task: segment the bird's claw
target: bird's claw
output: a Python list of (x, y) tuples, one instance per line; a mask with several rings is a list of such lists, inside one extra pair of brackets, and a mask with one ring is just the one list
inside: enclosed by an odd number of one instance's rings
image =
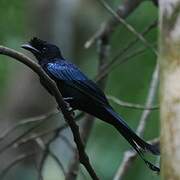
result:
[(66, 104), (67, 110), (71, 115), (72, 116), (74, 117), (75, 115), (74, 111), (72, 107), (70, 107), (69, 103), (65, 102)]
[[(65, 99), (67, 98), (64, 98), (64, 102), (66, 103), (66, 109), (71, 115), (72, 116), (73, 116), (74, 118), (75, 114), (74, 110), (67, 101), (68, 99), (69, 101), (69, 98)], [(61, 110), (59, 106), (56, 107), (58, 108), (56, 109)]]
[(73, 118), (74, 116), (75, 118), (75, 113), (73, 109), (74, 108), (72, 108), (68, 109), (68, 110)]

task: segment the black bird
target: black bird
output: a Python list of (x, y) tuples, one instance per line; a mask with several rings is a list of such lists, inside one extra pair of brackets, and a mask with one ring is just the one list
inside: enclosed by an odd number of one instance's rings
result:
[[(28, 44), (22, 45), (23, 48), (31, 52), (35, 56), (38, 61), (40, 65), (45, 71), (56, 83), (65, 101), (69, 103), (70, 107), (74, 110), (78, 109), (94, 116), (114, 126), (118, 131), (131, 145), (137, 152), (149, 168), (159, 173), (160, 169), (145, 159), (144, 154), (145, 151), (148, 151), (155, 155), (159, 155), (159, 151), (158, 147), (147, 143), (133, 132), (133, 131), (117, 113), (113, 109), (109, 103), (105, 95), (95, 82), (89, 79), (85, 74), (81, 72), (79, 68), (65, 59), (62, 55), (61, 51), (57, 46), (44, 41), (37, 38), (33, 38)], [(48, 90), (52, 95), (51, 91), (44, 82), (40, 81)]]

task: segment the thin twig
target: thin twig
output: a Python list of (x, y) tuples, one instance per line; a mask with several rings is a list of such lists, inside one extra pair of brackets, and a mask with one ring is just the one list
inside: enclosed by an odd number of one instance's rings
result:
[(75, 143), (76, 143), (79, 155), (80, 162), (82, 163), (92, 178), (92, 179), (97, 180), (99, 179), (96, 174), (91, 165), (88, 157), (85, 151), (83, 143), (82, 143), (79, 131), (79, 128), (74, 121), (74, 119), (71, 114), (68, 110), (67, 105), (64, 101), (61, 94), (58, 89), (57, 85), (56, 84), (44, 71), (40, 66), (29, 58), (24, 55), (23, 54), (9, 48), (2, 46), (0, 46), (0, 54), (6, 55), (13, 58), (24, 64), (30, 68), (47, 84), (48, 88), (52, 90), (54, 97), (58, 105), (61, 109), (65, 119), (69, 125), (71, 129), (74, 139)]
[[(126, 53), (127, 53), (129, 49), (133, 47), (138, 41), (139, 40), (137, 37), (131, 41), (113, 57), (108, 63), (104, 64), (104, 66), (102, 68), (102, 73), (98, 76), (100, 77), (96, 77), (96, 79), (100, 79), (104, 77), (109, 71), (113, 69), (113, 67), (111, 66), (118, 67), (117, 65), (119, 65), (125, 62), (129, 59), (133, 57), (137, 56), (143, 53), (146, 49), (147, 48), (143, 48), (139, 50), (137, 50), (131, 54), (125, 55), (127, 56), (121, 59), (120, 58), (121, 57)], [(143, 32), (139, 33), (143, 36), (144, 36), (148, 33), (151, 31), (149, 30), (151, 30), (157, 26), (157, 20), (155, 20), (151, 23), (145, 28)], [(118, 63), (119, 58), (121, 60)], [(117, 62), (116, 66), (115, 65), (116, 61)]]
[(60, 131), (59, 132), (69, 127), (67, 123), (63, 124), (62, 126), (54, 128), (55, 129), (50, 129), (46, 131), (44, 131), (40, 133), (36, 134), (32, 134), (32, 135), (26, 138), (20, 140), (16, 143), (15, 143), (14, 147), (16, 147), (16, 148), (24, 144), (30, 142), (28, 141), (34, 140), (39, 137), (42, 137), (52, 133), (55, 133), (56, 131)]
[[(157, 90), (159, 82), (159, 67), (158, 63), (157, 63), (154, 71), (152, 75), (152, 79), (150, 85), (148, 94), (145, 106), (147, 106), (148, 107), (153, 105), (155, 97), (157, 93)], [(136, 131), (139, 136), (143, 136), (146, 124), (146, 123), (151, 112), (151, 110), (149, 109), (145, 109), (147, 110), (144, 110), (141, 116), (140, 121), (138, 127)]]
[(146, 53), (144, 52), (148, 49), (146, 48), (142, 48), (138, 50), (137, 50), (134, 52), (125, 56), (126, 57), (121, 58), (121, 60), (117, 62), (116, 66), (114, 63), (111, 65), (108, 63), (110, 66), (107, 66), (103, 68), (102, 73), (95, 77), (95, 79), (97, 82), (104, 78), (104, 76), (105, 76), (112, 70), (117, 67), (119, 67), (117, 66), (126, 62), (131, 59), (133, 59), (133, 58), (138, 56), (144, 53)]
[[(50, 139), (52, 140), (49, 140), (47, 144), (45, 144), (47, 145), (43, 147), (44, 150), (43, 155), (40, 162), (39, 167), (39, 175), (42, 176), (42, 171), (44, 163), (48, 155), (51, 153), (50, 146), (53, 141), (58, 138), (59, 134), (62, 129), (63, 128), (60, 128), (56, 130), (54, 136)], [(66, 175), (65, 171), (63, 167), (63, 165), (62, 167), (60, 162), (60, 167), (61, 167), (64, 173), (64, 175)]]
[(22, 126), (30, 124), (40, 122), (38, 121), (43, 121), (49, 118), (54, 115), (59, 113), (59, 111), (55, 110), (54, 110), (50, 112), (49, 113), (34, 117), (30, 118), (27, 118), (18, 122), (12, 126), (6, 129), (0, 136), (0, 141), (4, 140), (6, 137), (16, 129)]
[[(40, 121), (43, 122), (52, 116), (57, 114), (60, 112), (56, 110), (53, 111), (46, 114), (29, 118), (25, 119), (24, 119), (20, 121), (16, 124), (12, 126), (1, 134), (0, 137), (0, 141), (4, 140), (6, 137), (16, 129), (22, 126), (27, 125), (34, 123), (36, 123)], [(28, 142), (29, 141), (36, 139), (38, 137), (44, 136), (53, 132), (58, 129), (61, 131), (69, 127), (67, 123), (65, 122), (64, 124), (59, 127), (54, 128), (56, 129), (51, 129), (41, 133), (37, 134), (33, 133), (33, 134), (26, 138), (22, 138), (17, 142), (14, 145), (14, 147), (17, 147), (23, 144)], [(82, 118), (84, 113), (79, 113), (75, 118), (75, 119), (73, 120), (78, 121)]]
[(41, 149), (42, 149), (43, 153), (43, 157), (41, 162), (43, 162), (39, 164), (41, 164), (41, 167), (40, 165), (38, 169), (39, 173), (39, 179), (42, 179), (43, 176), (42, 171), (44, 164), (45, 161), (48, 155), (50, 155), (54, 160), (57, 164), (61, 171), (62, 171), (65, 177), (66, 173), (66, 172), (63, 165), (59, 159), (57, 157), (51, 150), (49, 147), (47, 149), (47, 143), (46, 145), (40, 137), (39, 137), (35, 139), (36, 142)]
[[(24, 144), (28, 143), (30, 141), (34, 140), (38, 138), (41, 138), (47, 135), (52, 133), (56, 134), (57, 130), (59, 133), (66, 128), (68, 128), (68, 124), (64, 123), (66, 124), (61, 125), (63, 126), (57, 127), (56, 128), (41, 132), (42, 133), (37, 133), (37, 134), (35, 133), (30, 136), (27, 138), (22, 139), (20, 140), (16, 143), (15, 143), (13, 147), (16, 148), (17, 148), (23, 145)], [(71, 148), (69, 149), (74, 149), (73, 145), (69, 142), (67, 138), (61, 134), (60, 134), (59, 135), (59, 137)], [(49, 144), (51, 144), (55, 139), (53, 138), (51, 139)], [(45, 146), (48, 147), (48, 145)]]
[[(27, 143), (32, 140), (35, 140), (36, 138), (45, 136), (51, 133), (53, 133), (57, 131), (59, 131), (59, 133), (63, 130), (69, 127), (67, 123), (66, 122), (59, 127), (57, 127), (53, 129), (49, 129), (40, 133), (36, 134), (36, 133), (31, 134), (30, 136), (26, 138), (22, 138), (18, 141), (15, 143), (13, 147), (17, 148), (18, 147), (26, 143)], [(79, 113), (75, 118), (76, 121), (79, 121), (82, 116), (83, 113)], [(35, 116), (34, 118), (36, 118)]]
[(113, 15), (118, 21), (132, 33), (147, 47), (156, 55), (158, 55), (158, 53), (156, 49), (146, 40), (143, 36), (134, 29), (134, 27), (129, 24), (120, 16), (110, 7), (106, 1), (102, 0), (98, 0), (98, 2), (100, 2), (103, 6), (103, 7), (107, 9), (109, 13)]
[(0, 173), (0, 179), (3, 180), (9, 171), (16, 165), (26, 159), (28, 159), (28, 158), (37, 154), (37, 152), (30, 152), (32, 153), (22, 154), (15, 159), (11, 162), (10, 162), (8, 166), (3, 169)]
[[(116, 63), (117, 60), (126, 53), (127, 53), (129, 49), (133, 47), (138, 41), (139, 40), (137, 36), (136, 38), (131, 41), (127, 44), (128, 45), (123, 48), (124, 49), (120, 49), (120, 50), (112, 59), (109, 63), (105, 64), (105, 66), (103, 66), (104, 70), (108, 67), (109, 67)], [(144, 36), (148, 33), (154, 28), (157, 27), (157, 20), (155, 20), (151, 23), (145, 28), (143, 32), (139, 33), (143, 36)]]
[(43, 124), (40, 122), (37, 123), (37, 124), (30, 128), (19, 136), (9, 143), (4, 146), (4, 147), (0, 149), (0, 153), (1, 155), (4, 151), (5, 153), (5, 149), (6, 150), (17, 143), (18, 141), (31, 132)]
[[(85, 48), (88, 48), (94, 43), (100, 39), (104, 38), (105, 36), (106, 38), (108, 37), (117, 29), (116, 27), (121, 24), (114, 16), (112, 17), (102, 24), (98, 31), (85, 43)], [(120, 17), (124, 19), (130, 15), (143, 1), (141, 0), (125, 0), (127, 1), (123, 1), (118, 7), (116, 11), (116, 12), (118, 15)]]
[(146, 106), (138, 104), (128, 102), (124, 101), (121, 100), (113, 96), (108, 95), (107, 98), (118, 105), (126, 108), (130, 108), (140, 110), (156, 110), (160, 108), (157, 106)]

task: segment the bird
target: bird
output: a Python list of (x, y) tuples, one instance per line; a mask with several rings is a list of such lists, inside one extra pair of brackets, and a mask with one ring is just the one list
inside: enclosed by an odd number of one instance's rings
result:
[[(148, 143), (137, 135), (127, 124), (124, 120), (113, 108), (108, 101), (105, 94), (95, 82), (87, 77), (76, 65), (72, 63), (63, 56), (61, 50), (55, 45), (44, 40), (34, 37), (27, 43), (20, 46), (33, 54), (42, 68), (55, 82), (65, 102), (74, 110), (79, 110), (87, 113), (94, 116), (103, 121), (113, 126), (127, 141), (131, 145), (148, 167), (152, 170), (156, 172), (160, 171), (159, 167), (153, 164), (145, 158), (144, 153), (149, 152), (155, 155), (159, 155), (160, 153), (159, 147)], [(40, 79), (41, 84), (48, 90), (51, 95), (53, 95), (52, 91), (44, 81)]]

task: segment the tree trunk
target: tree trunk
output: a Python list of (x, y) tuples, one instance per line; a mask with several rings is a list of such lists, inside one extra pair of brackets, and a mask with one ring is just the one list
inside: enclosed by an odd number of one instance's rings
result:
[(160, 46), (160, 54), (159, 58), (160, 62), (160, 97), (160, 104), (161, 108), (160, 112), (161, 124), (161, 155), (162, 159), (161, 166), (161, 176), (163, 180), (180, 180), (180, 0), (160, 0)]

